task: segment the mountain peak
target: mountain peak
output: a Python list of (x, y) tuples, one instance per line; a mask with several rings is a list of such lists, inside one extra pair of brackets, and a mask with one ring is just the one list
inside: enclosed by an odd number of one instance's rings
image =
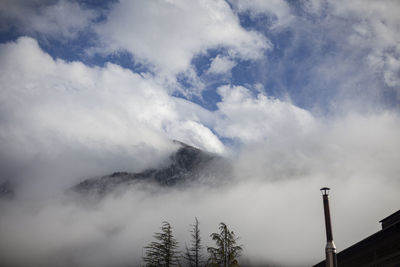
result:
[(141, 172), (136, 173), (132, 173), (124, 171), (118, 171), (111, 174), (96, 178), (87, 179), (76, 185), (71, 190), (81, 193), (96, 193), (102, 195), (112, 191), (117, 188), (123, 186), (127, 186), (135, 184), (139, 182), (151, 182), (163, 186), (172, 186), (185, 183), (196, 180), (200, 177), (202, 172), (216, 160), (220, 158), (216, 155), (206, 152), (177, 140), (173, 140), (172, 142), (180, 146), (176, 151), (169, 156), (169, 163), (167, 166), (150, 168)]

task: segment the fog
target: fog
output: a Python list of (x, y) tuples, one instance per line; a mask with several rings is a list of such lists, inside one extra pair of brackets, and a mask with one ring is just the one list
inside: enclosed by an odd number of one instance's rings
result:
[[(13, 267), (116, 266), (141, 266), (144, 249), (165, 220), (170, 222), (182, 252), (190, 239), (190, 226), (198, 217), (203, 245), (213, 245), (209, 236), (223, 222), (238, 235), (244, 250), (239, 262), (244, 266), (310, 266), (324, 259), (325, 235), (322, 200), (319, 188), (327, 186), (331, 188), (330, 201), (334, 239), (338, 252), (381, 229), (378, 221), (398, 210), (400, 201), (400, 133), (399, 90), (400, 86), (399, 5), (396, 1), (298, 1), (213, 1), (114, 1), (97, 7), (89, 1), (33, 1), (20, 0), (0, 2), (0, 28), (2, 36), (0, 51), (0, 185), (9, 181), (15, 192), (14, 198), (0, 198), (0, 265)], [(182, 186), (162, 187), (144, 182), (118, 190), (98, 199), (71, 193), (71, 187), (86, 179), (110, 174), (117, 171), (138, 172), (167, 165), (169, 156), (179, 148), (170, 140), (178, 140), (227, 159), (232, 165), (232, 172), (217, 171), (218, 175)], [(122, 66), (128, 60), (130, 69)]]
[[(204, 185), (188, 186), (184, 188), (162, 188), (152, 185), (138, 185), (116, 194), (111, 194), (96, 203), (46, 187), (40, 188), (41, 196), (22, 193), (40, 189), (31, 184), (18, 194), (14, 200), (1, 202), (0, 230), (2, 238), (0, 243), (3, 265), (12, 266), (137, 266), (143, 255), (143, 247), (152, 240), (152, 235), (158, 231), (162, 221), (170, 221), (182, 249), (189, 240), (189, 230), (195, 216), (199, 218), (203, 244), (212, 245), (209, 234), (216, 231), (219, 222), (224, 222), (235, 231), (244, 247), (242, 261), (248, 264), (273, 263), (285, 266), (307, 266), (323, 259), (325, 241), (322, 204), (319, 187), (330, 186), (334, 236), (339, 251), (380, 229), (379, 220), (397, 210), (399, 182), (396, 176), (399, 172), (399, 117), (395, 114), (386, 113), (380, 115), (368, 116), (350, 115), (344, 118), (336, 118), (329, 122), (329, 128), (325, 122), (316, 121), (312, 130), (302, 134), (287, 133), (279, 137), (229, 150), (224, 156), (233, 160), (234, 174), (224, 186), (215, 187)], [(96, 166), (82, 164), (79, 169), (61, 171), (64, 178), (91, 173)], [(65, 165), (76, 153), (67, 151), (58, 158)], [(36, 178), (50, 181), (48, 177)], [(115, 168), (122, 168), (116, 164)]]

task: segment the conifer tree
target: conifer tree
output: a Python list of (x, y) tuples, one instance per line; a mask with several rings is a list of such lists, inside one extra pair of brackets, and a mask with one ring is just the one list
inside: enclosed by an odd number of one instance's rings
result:
[(161, 233), (155, 233), (154, 237), (156, 241), (151, 242), (148, 246), (144, 247), (146, 251), (146, 254), (143, 259), (147, 267), (168, 267), (177, 266), (179, 263), (179, 252), (177, 251), (178, 243), (174, 237), (172, 233), (172, 228), (168, 222), (164, 221), (161, 228)]
[(235, 236), (234, 232), (229, 230), (225, 223), (221, 222), (219, 227), (220, 233), (213, 233), (209, 236), (216, 242), (216, 247), (208, 247), (207, 250), (210, 255), (209, 262), (209, 266), (228, 267), (239, 266), (237, 259), (240, 256), (243, 249), (241, 245), (237, 245), (236, 242), (239, 239)]
[(201, 239), (200, 235), (199, 222), (196, 216), (195, 219), (195, 223), (192, 225), (192, 229), (190, 230), (191, 234), (191, 241), (189, 249), (186, 245), (186, 252), (184, 257), (187, 261), (190, 267), (197, 267), (201, 266), (202, 262), (202, 250), (203, 246), (201, 244)]

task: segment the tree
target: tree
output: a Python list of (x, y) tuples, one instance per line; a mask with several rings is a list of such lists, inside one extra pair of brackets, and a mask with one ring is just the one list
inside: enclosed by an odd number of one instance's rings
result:
[(212, 247), (208, 247), (207, 250), (210, 254), (209, 263), (210, 266), (227, 267), (239, 266), (237, 259), (240, 256), (243, 249), (241, 245), (236, 245), (236, 241), (239, 239), (235, 236), (234, 232), (229, 230), (225, 223), (221, 222), (219, 227), (220, 233), (213, 233), (209, 236), (216, 242), (217, 248)]
[(172, 233), (172, 228), (168, 222), (164, 221), (161, 228), (162, 232), (160, 233), (155, 233), (154, 237), (157, 241), (151, 242), (148, 246), (144, 247), (146, 251), (146, 255), (143, 259), (147, 266), (152, 267), (157, 267), (161, 266), (166, 267), (175, 266), (179, 264), (179, 252), (177, 251), (178, 243), (174, 237)]
[(191, 233), (191, 242), (190, 247), (189, 249), (186, 245), (186, 252), (184, 257), (188, 262), (190, 267), (199, 267), (202, 263), (202, 257), (201, 252), (202, 248), (201, 241), (199, 226), (199, 223), (197, 217), (195, 217), (195, 222), (192, 226)]

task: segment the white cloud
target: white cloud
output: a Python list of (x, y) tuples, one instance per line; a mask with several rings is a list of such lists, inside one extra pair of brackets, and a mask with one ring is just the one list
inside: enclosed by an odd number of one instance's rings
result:
[[(399, 188), (400, 184), (397, 178), (400, 143), (399, 117), (397, 113), (384, 112), (380, 114), (369, 115), (349, 114), (334, 118), (317, 119), (303, 134), (292, 128), (286, 129), (278, 126), (274, 129), (275, 133), (265, 140), (259, 140), (243, 145), (235, 155), (235, 173), (248, 186), (252, 187), (252, 181), (259, 180), (243, 197), (249, 204), (240, 215), (252, 219), (250, 225), (259, 220), (264, 221), (257, 229), (263, 228), (264, 243), (260, 237), (259, 243), (263, 249), (258, 249), (254, 243), (255, 248), (250, 250), (253, 259), (264, 257), (286, 266), (311, 265), (323, 259), (324, 235), (322, 206), (317, 207), (321, 200), (317, 192), (320, 187), (327, 186), (332, 188), (331, 203), (335, 244), (342, 250), (379, 230), (379, 220), (397, 210), (398, 196), (393, 197), (393, 188)], [(300, 251), (290, 247), (291, 240), (307, 240), (308, 246)], [(249, 242), (257, 240), (260, 232), (256, 231), (242, 236), (249, 236)], [(299, 255), (287, 257), (285, 251), (296, 250)], [(314, 259), (300, 264), (304, 255)], [(267, 238), (274, 240), (269, 244), (265, 244)], [(242, 128), (252, 128), (243, 123)], [(297, 221), (296, 227), (292, 224), (293, 220)], [(266, 215), (257, 215), (257, 211)], [(243, 214), (248, 212), (253, 214)]]
[(313, 127), (314, 119), (310, 113), (291, 104), (277, 99), (270, 98), (261, 93), (255, 96), (247, 89), (241, 86), (223, 86), (218, 89), (218, 93), (222, 96), (222, 101), (217, 104), (218, 108), (218, 113), (220, 117), (215, 128), (218, 133), (223, 136), (232, 138), (236, 138), (245, 143), (263, 140), (285, 134), (290, 135), (295, 133), (299, 135)]
[(182, 140), (195, 146), (196, 147), (208, 150), (208, 151), (218, 153), (224, 153), (224, 146), (217, 136), (214, 135), (210, 129), (206, 127), (202, 124), (198, 122), (192, 121), (187, 121), (179, 122), (175, 123), (171, 123), (166, 130), (170, 135), (174, 136), (177, 140)]
[[(297, 18), (287, 27), (269, 32), (271, 39), (276, 40), (276, 50), (260, 68), (260, 74), (257, 78), (265, 84), (272, 84), (273, 91), (281, 96), (287, 93), (295, 104), (306, 108), (314, 113), (337, 113), (357, 110), (362, 112), (373, 111), (398, 106), (400, 69), (399, 68), (399, 37), (400, 22), (397, 15), (400, 11), (399, 1), (306, 1), (293, 2), (293, 14)], [(263, 21), (258, 23), (257, 28), (265, 26)]]
[[(318, 188), (327, 185), (332, 188), (331, 203), (335, 242), (340, 250), (379, 230), (378, 220), (397, 210), (399, 201), (400, 121), (398, 113), (387, 112), (358, 114), (336, 112), (333, 116), (317, 117), (289, 102), (266, 96), (261, 85), (256, 86), (260, 92), (256, 94), (243, 86), (221, 86), (218, 91), (222, 99), (213, 113), (191, 102), (169, 96), (164, 83), (151, 75), (139, 75), (113, 64), (107, 64), (103, 67), (89, 67), (79, 63), (53, 59), (41, 50), (34, 39), (22, 38), (15, 43), (0, 45), (0, 170), (3, 177), (24, 177), (47, 182), (28, 186), (39, 195), (55, 193), (50, 184), (55, 183), (63, 190), (79, 179), (121, 170), (137, 170), (162, 161), (171, 150), (168, 139), (177, 139), (210, 151), (219, 152), (227, 150), (213, 131), (220, 136), (239, 140), (242, 146), (234, 148), (231, 154), (237, 180), (222, 188), (201, 187), (152, 193), (138, 188), (121, 195), (107, 198), (94, 207), (67, 202), (63, 199), (48, 198), (38, 203), (20, 192), (19, 199), (8, 206), (0, 203), (3, 212), (0, 221), (0, 259), (25, 266), (27, 261), (42, 266), (54, 266), (54, 262), (77, 266), (127, 265), (140, 258), (142, 250), (164, 219), (171, 222), (182, 245), (188, 239), (187, 229), (194, 216), (199, 217), (204, 242), (210, 242), (206, 236), (216, 230), (218, 222), (225, 221), (240, 236), (245, 248), (244, 254), (254, 261), (291, 265), (311, 265), (323, 259), (324, 237), (323, 212)], [(396, 87), (399, 83), (399, 65), (396, 2), (390, 2), (391, 11), (371, 2), (339, 2), (335, 16), (319, 17), (317, 28), (301, 25), (294, 35), (293, 46), (284, 52), (288, 55), (307, 39), (315, 50), (321, 49), (320, 38), (312, 38), (316, 32), (338, 46), (338, 54), (328, 54), (322, 58), (312, 58), (299, 68), (316, 70), (307, 86), (321, 91), (339, 88), (348, 100), (349, 110), (354, 110), (355, 102), (368, 107), (363, 98), (370, 90), (382, 90), (374, 76), (378, 72), (387, 86)], [(146, 20), (148, 27), (160, 28), (154, 44), (148, 31), (140, 32), (140, 24), (132, 26), (122, 12), (121, 20), (127, 23), (128, 40), (138, 36), (150, 44), (143, 50), (130, 48), (141, 59), (172, 72), (183, 69), (196, 79), (192, 69), (187, 67), (192, 57), (217, 43), (235, 52), (226, 57), (216, 56), (214, 70), (229, 70), (229, 59), (237, 57), (248, 58), (242, 50), (216, 38), (204, 45), (191, 43), (191, 30), (204, 25), (199, 22), (204, 6), (191, 11), (188, 4), (177, 1), (163, 4), (171, 9), (154, 11), (165, 13), (157, 22)], [(168, 25), (169, 11), (177, 15), (177, 21), (171, 22), (176, 29), (171, 35), (182, 36), (182, 45), (171, 40), (163, 26)], [(118, 8), (146, 5), (144, 14), (153, 20), (157, 15), (149, 16), (153, 2), (123, 3)], [(194, 16), (195, 25), (180, 25), (186, 18), (177, 7)], [(314, 14), (323, 14), (330, 6), (312, 5)], [(201, 32), (193, 39), (199, 43), (210, 33)], [(308, 245), (300, 248), (294, 240), (307, 240)], [(256, 35), (234, 26), (251, 39)], [(368, 65), (360, 64), (359, 55), (367, 59)], [(182, 63), (173, 61), (174, 56), (182, 56)], [(355, 23), (342, 19), (356, 16)], [(312, 101), (318, 101), (316, 96), (308, 91)], [(158, 49), (167, 54), (152, 55)], [(174, 64), (169, 70), (168, 59)], [(133, 34), (128, 33), (131, 25)]]
[(212, 59), (210, 67), (207, 71), (208, 73), (219, 74), (225, 74), (231, 71), (232, 68), (236, 66), (237, 63), (229, 58), (219, 55)]
[(397, 88), (397, 92), (400, 93), (400, 38), (399, 30), (400, 28), (400, 19), (398, 15), (400, 11), (400, 2), (390, 0), (380, 1), (357, 1), (330, 1), (330, 5), (332, 14), (341, 18), (348, 18), (352, 24), (353, 31), (349, 36), (347, 40), (350, 44), (356, 47), (369, 49), (366, 62), (373, 68), (375, 72), (381, 72), (384, 81), (387, 86)]
[[(1, 112), (0, 121), (0, 140), (3, 162), (13, 162), (17, 165), (26, 164), (37, 170), (37, 165), (44, 164), (43, 170), (57, 172), (57, 168), (64, 169), (66, 176), (81, 177), (112, 172), (118, 169), (136, 171), (162, 159), (172, 148), (167, 139), (176, 139), (215, 152), (221, 152), (224, 146), (218, 139), (201, 121), (212, 124), (207, 111), (192, 103), (169, 96), (164, 88), (150, 77), (145, 77), (113, 64), (107, 64), (103, 67), (88, 67), (79, 62), (68, 63), (58, 59), (54, 60), (40, 49), (35, 39), (23, 37), (13, 43), (1, 44), (0, 49), (1, 68), (0, 81), (1, 86), (0, 99)], [(3, 175), (6, 171), (14, 172), (13, 167), (2, 166)], [(26, 175), (34, 176), (31, 168)], [(71, 165), (80, 166), (68, 170)]]
[[(191, 102), (169, 96), (163, 82), (150, 75), (139, 75), (112, 63), (101, 67), (89, 67), (79, 63), (53, 59), (39, 48), (35, 39), (25, 38), (0, 46), (0, 168), (2, 177), (21, 177), (35, 180), (34, 185), (28, 183), (29, 190), (36, 190), (38, 195), (53, 194), (52, 182), (63, 190), (79, 179), (121, 170), (134, 171), (161, 162), (174, 147), (170, 147), (167, 139), (177, 139), (214, 152), (226, 151), (216, 134), (239, 140), (242, 146), (231, 148), (236, 179), (222, 188), (197, 187), (184, 190), (148, 191), (136, 187), (122, 195), (106, 198), (95, 206), (78, 204), (52, 197), (36, 202), (19, 191), (17, 202), (0, 203), (3, 212), (0, 218), (0, 241), (1, 261), (22, 265), (54, 266), (54, 262), (77, 266), (127, 265), (142, 257), (142, 250), (164, 219), (171, 222), (182, 246), (188, 237), (187, 229), (194, 216), (199, 217), (204, 242), (210, 242), (206, 236), (216, 230), (218, 222), (225, 221), (241, 238), (245, 256), (262, 263), (268, 261), (292, 266), (311, 265), (323, 259), (324, 237), (323, 214), (319, 188), (326, 185), (332, 187), (331, 204), (335, 240), (339, 251), (379, 230), (378, 220), (397, 210), (399, 201), (400, 119), (396, 112), (354, 114), (355, 103), (369, 107), (363, 97), (382, 88), (375, 76), (378, 71), (386, 85), (396, 88), (399, 82), (398, 2), (344, 1), (327, 5), (312, 5), (319, 1), (308, 1), (310, 10), (322, 16), (317, 18), (318, 25), (312, 27), (307, 23), (295, 26), (292, 46), (286, 49), (282, 64), (287, 64), (298, 47), (307, 44), (320, 52), (325, 43), (333, 44), (335, 53), (313, 56), (295, 67), (302, 70), (312, 69), (307, 86), (330, 96), (330, 91), (339, 88), (348, 102), (347, 113), (339, 113), (335, 105), (333, 115), (318, 117), (292, 104), (240, 86), (221, 86), (218, 91), (222, 99), (213, 113)], [(189, 61), (193, 56), (209, 48), (223, 46), (232, 52), (226, 57), (217, 56), (213, 61), (237, 58), (256, 59), (265, 47), (265, 39), (240, 27), (236, 18), (223, 2), (168, 2), (123, 2), (115, 7), (109, 20), (98, 30), (103, 34), (110, 33), (115, 39), (108, 49), (124, 48), (163, 71), (174, 73), (183, 70), (197, 82)], [(262, 12), (275, 13), (260, 1), (242, 2), (244, 10), (253, 10), (258, 5)], [(261, 41), (252, 46), (254, 54), (234, 42), (235, 37), (244, 42)], [(300, 92), (313, 101), (320, 101), (313, 91)], [(287, 16), (290, 12), (283, 7), (277, 18)], [(215, 68), (221, 70), (230, 65), (217, 63)], [(51, 26), (39, 31), (52, 33)], [(368, 65), (360, 63), (360, 57), (367, 60)], [(307, 246), (299, 247), (299, 242), (307, 242)], [(47, 182), (36, 184), (40, 177)], [(375, 102), (375, 94), (367, 96)], [(68, 36), (67, 26), (62, 32)]]
[(5, 0), (0, 3), (0, 29), (6, 29), (13, 26), (17, 28), (18, 31), (24, 34), (37, 34), (45, 36), (69, 38), (75, 37), (77, 33), (83, 30), (89, 26), (91, 22), (96, 16), (95, 12), (83, 9), (78, 3), (66, 0), (50, 1), (33, 1), (19, 0), (15, 1)]
[(97, 27), (97, 31), (100, 35), (106, 51), (110, 52), (122, 50), (126, 50), (134, 55), (135, 59), (152, 65), (156, 71), (174, 75), (189, 68), (191, 60), (195, 55), (205, 52), (209, 49), (226, 48), (230, 55), (245, 59), (257, 59), (263, 56), (264, 50), (270, 47), (268, 40), (259, 33), (246, 30), (240, 26), (238, 17), (234, 14), (228, 4), (223, 0), (189, 1), (185, 0), (169, 1), (139, 1), (122, 1), (115, 5), (111, 11), (106, 22)]
[[(159, 230), (160, 223), (165, 220), (170, 221), (182, 250), (189, 239), (189, 226), (196, 215), (199, 219), (203, 244), (212, 245), (209, 234), (216, 231), (219, 222), (224, 221), (240, 238), (240, 244), (244, 244), (244, 256), (238, 261), (244, 264), (245, 257), (249, 257), (252, 263), (273, 263), (286, 266), (309, 266), (323, 260), (325, 240), (322, 202), (319, 188), (326, 185), (332, 188), (330, 200), (335, 243), (340, 251), (379, 230), (379, 220), (397, 210), (400, 197), (397, 193), (400, 186), (397, 176), (399, 172), (400, 119), (397, 114), (383, 113), (378, 115), (362, 116), (354, 114), (320, 123), (303, 136), (280, 134), (271, 142), (262, 140), (242, 147), (234, 159), (237, 180), (216, 188), (197, 186), (193, 188), (179, 189), (132, 188), (126, 192), (115, 196), (109, 196), (93, 205), (61, 198), (48, 198), (45, 203), (30, 202), (18, 200), (7, 204), (0, 202), (3, 211), (0, 221), (0, 232), (3, 237), (0, 241), (1, 263), (25, 265), (54, 266), (55, 261), (60, 266), (87, 266), (110, 266), (139, 265), (143, 252), (142, 248), (152, 240), (153, 233)], [(299, 247), (298, 242), (307, 242), (307, 246)]]
[(291, 13), (290, 8), (286, 1), (282, 0), (271, 0), (267, 1), (263, 0), (228, 0), (233, 6), (236, 9), (240, 12), (244, 12), (249, 11), (254, 16), (261, 14), (265, 14), (272, 15), (276, 17), (273, 23), (273, 27), (277, 27), (286, 26), (295, 18)]
[[(25, 182), (26, 191), (18, 191), (16, 202), (0, 203), (3, 213), (0, 219), (0, 239), (1, 263), (8, 265), (24, 265), (53, 266), (56, 261), (60, 266), (116, 266), (128, 264), (140, 259), (142, 250), (164, 219), (171, 222), (182, 246), (188, 237), (187, 230), (195, 215), (200, 219), (203, 239), (207, 245), (211, 245), (208, 235), (216, 229), (219, 222), (224, 221), (241, 237), (241, 243), (245, 245), (245, 255), (255, 262), (272, 262), (294, 266), (314, 264), (323, 258), (324, 237), (323, 218), (319, 188), (326, 185), (333, 188), (331, 203), (335, 240), (339, 248), (344, 248), (379, 229), (378, 220), (396, 210), (399, 200), (397, 175), (399, 171), (400, 121), (398, 114), (386, 112), (366, 115), (349, 114), (341, 117), (319, 119), (290, 103), (268, 97), (261, 93), (254, 95), (244, 87), (222, 86), (218, 91), (222, 98), (216, 112), (210, 112), (193, 103), (169, 96), (160, 84), (149, 77), (142, 76), (112, 64), (90, 68), (78, 62), (69, 63), (53, 59), (41, 50), (35, 40), (21, 37), (16, 43), (1, 44), (0, 49), (0, 85), (0, 145), (1, 171), (13, 172), (13, 176), (33, 179), (34, 183)], [(118, 169), (134, 170), (153, 165), (163, 160), (174, 148), (169, 146), (167, 139), (177, 137), (194, 144), (218, 151), (224, 148), (212, 131), (213, 127), (222, 136), (240, 139), (242, 145), (231, 153), (235, 178), (217, 189), (199, 185), (195, 188), (163, 190), (143, 187), (133, 188), (124, 194), (109, 197), (93, 205), (53, 196), (83, 178), (112, 172)], [(292, 240), (307, 240), (307, 246), (300, 249)], [(36, 192), (39, 197), (27, 194), (28, 189)], [(294, 251), (289, 258), (286, 251)]]

